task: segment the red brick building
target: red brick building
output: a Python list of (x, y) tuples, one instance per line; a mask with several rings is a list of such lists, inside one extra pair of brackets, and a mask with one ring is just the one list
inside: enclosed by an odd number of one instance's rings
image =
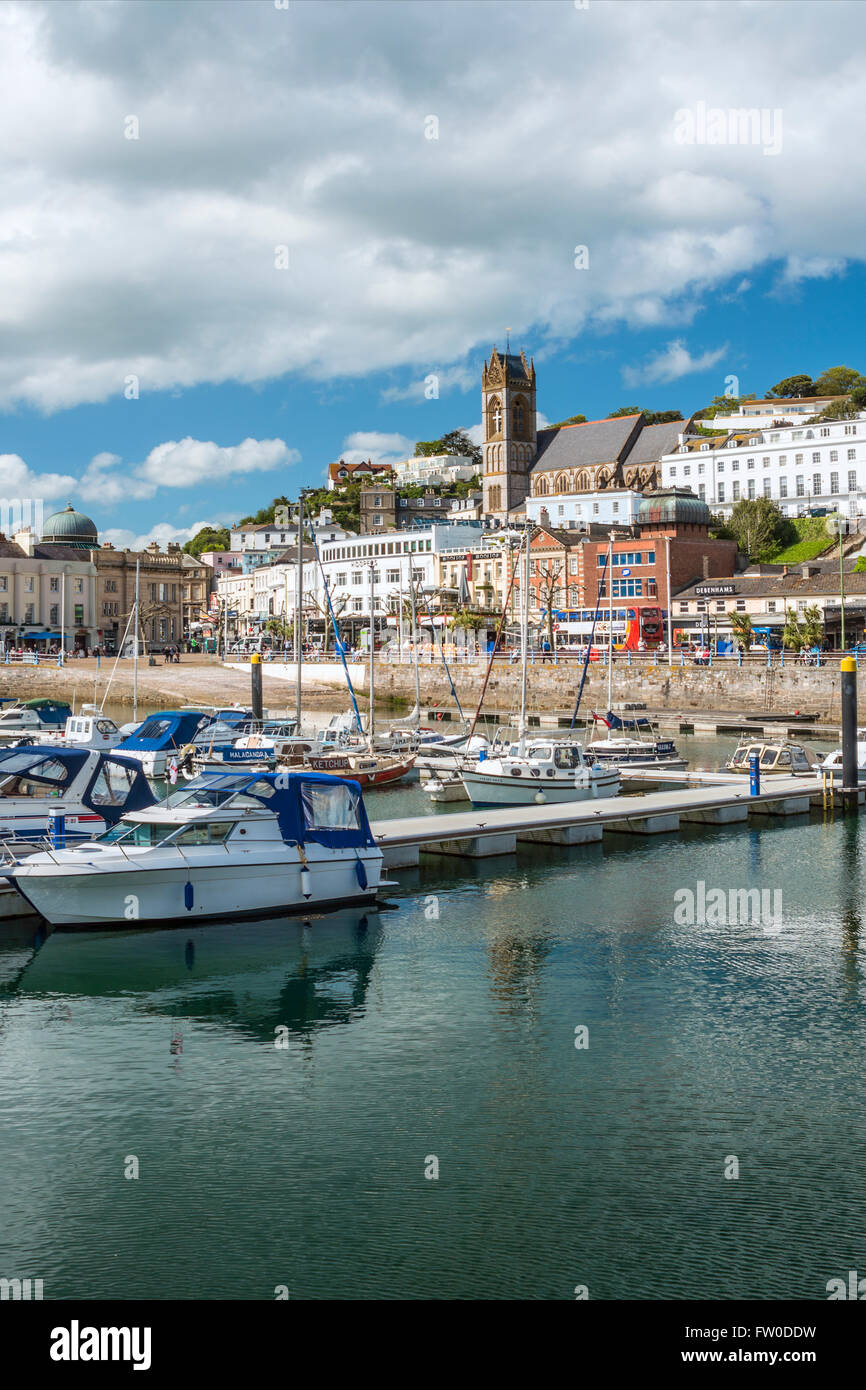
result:
[[(669, 562), (672, 595), (702, 580), (727, 576), (736, 571), (737, 548), (734, 542), (709, 538), (710, 513), (707, 505), (687, 489), (665, 489), (647, 496), (640, 506), (636, 525), (627, 527), (589, 526), (586, 531), (551, 527), (544, 522), (533, 531), (530, 546), (531, 619), (537, 622), (550, 605), (555, 609), (594, 610), (598, 604), (600, 583), (606, 572), (608, 557), (612, 555), (610, 570), (611, 588), (603, 588), (602, 603), (651, 604), (668, 611), (667, 571)], [(516, 588), (522, 583), (522, 573), (517, 573)]]

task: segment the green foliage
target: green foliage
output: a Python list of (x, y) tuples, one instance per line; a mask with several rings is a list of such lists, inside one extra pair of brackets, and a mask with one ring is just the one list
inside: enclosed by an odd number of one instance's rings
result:
[(854, 568), (854, 573), (862, 573), (866, 572), (866, 557), (860, 556), (856, 561)]
[(488, 625), (488, 619), (481, 615), (461, 608), (449, 620), (449, 628), (475, 631)]
[(769, 560), (779, 548), (793, 538), (789, 519), (785, 517), (777, 505), (768, 498), (761, 497), (754, 499), (743, 499), (736, 503), (727, 522), (727, 526), (741, 551), (755, 561)]
[(855, 418), (860, 408), (852, 399), (846, 397), (832, 402), (821, 411), (807, 420), (806, 424), (812, 424), (824, 421)]
[(293, 640), (294, 630), (294, 624), (278, 617), (269, 617), (263, 627), (274, 636), (282, 641)]
[(846, 394), (856, 387), (863, 386), (866, 382), (858, 371), (844, 366), (836, 366), (825, 370), (814, 382), (814, 395), (841, 395)]
[(804, 644), (809, 647), (819, 646), (823, 642), (824, 628), (822, 612), (818, 605), (810, 605), (803, 611), (803, 630)]
[(795, 564), (807, 562), (826, 551), (833, 543), (827, 532), (824, 518), (801, 517), (789, 519), (791, 531), (790, 541), (774, 552), (770, 558), (773, 564)]
[(805, 644), (804, 628), (799, 621), (795, 609), (786, 606), (785, 613), (785, 622), (782, 637), (783, 646), (798, 652)]
[(465, 431), (459, 430), (449, 432), (439, 439), (431, 441), (420, 441), (415, 444), (415, 457), (427, 457), (439, 454), (448, 454), (469, 457), (475, 466), (480, 469), (483, 463), (482, 453), (480, 447), (474, 444)]
[(182, 548), (185, 553), (192, 555), (198, 559), (204, 551), (222, 551), (230, 549), (230, 531), (226, 528), (218, 528), (204, 527), (196, 535), (184, 544)]
[(813, 396), (817, 394), (811, 377), (805, 374), (799, 374), (784, 379), (771, 388), (767, 393), (767, 397), (788, 398), (794, 397)]
[(732, 635), (736, 643), (748, 652), (754, 640), (754, 634), (751, 619), (747, 613), (733, 612), (730, 616)]
[(719, 415), (733, 414), (744, 403), (756, 400), (754, 392), (740, 397), (722, 395), (714, 397), (710, 406), (701, 409), (694, 412), (695, 416), (700, 416), (706, 418), (713, 418)]
[(558, 429), (570, 425), (586, 423), (587, 416), (581, 414), (577, 414), (554, 424), (547, 426), (548, 429)]
[(637, 414), (643, 415), (646, 424), (651, 425), (675, 421), (684, 419), (679, 410), (653, 411), (647, 410), (637, 406), (625, 406), (611, 412), (607, 418), (617, 418)]

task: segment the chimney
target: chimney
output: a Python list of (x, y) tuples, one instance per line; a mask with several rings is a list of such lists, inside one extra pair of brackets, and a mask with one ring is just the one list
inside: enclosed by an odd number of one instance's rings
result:
[(539, 525), (546, 527), (550, 526), (550, 519), (549, 514), (546, 508), (542, 507), (539, 513)]

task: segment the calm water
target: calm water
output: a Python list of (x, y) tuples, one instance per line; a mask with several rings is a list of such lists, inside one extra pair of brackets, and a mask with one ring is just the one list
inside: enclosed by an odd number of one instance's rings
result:
[[(704, 830), (657, 838), (618, 837), (571, 850), (528, 849), (490, 865), (444, 860), (402, 875), (393, 910), (167, 932), (53, 935), (39, 946), (31, 928), (0, 928), (0, 1276), (43, 1277), (46, 1298), (268, 1298), (284, 1283), (294, 1298), (571, 1298), (582, 1283), (594, 1298), (824, 1298), (827, 1279), (866, 1267), (866, 1220), (862, 1192), (866, 1129), (863, 903), (866, 821), (813, 818), (752, 829)], [(699, 879), (710, 887), (782, 889), (779, 926), (677, 926), (673, 894)], [(370, 796), (374, 815), (400, 814), (420, 792), (411, 788)], [(739, 1159), (739, 1180), (723, 1177), (729, 1155)], [(589, 1028), (589, 1048), (575, 1049), (575, 1028)], [(135, 1155), (140, 1177), (127, 1181), (123, 1165)], [(424, 1178), (435, 1154), (439, 1179)], [(697, 764), (697, 740), (682, 740)]]

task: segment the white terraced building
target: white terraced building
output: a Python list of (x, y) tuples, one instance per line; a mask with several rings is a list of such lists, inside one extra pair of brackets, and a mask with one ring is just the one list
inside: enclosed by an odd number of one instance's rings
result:
[(746, 426), (712, 438), (681, 435), (677, 450), (660, 458), (663, 487), (689, 487), (716, 512), (728, 516), (738, 500), (765, 497), (775, 501), (785, 515), (796, 517), (821, 507), (854, 518), (864, 515), (866, 503), (866, 412), (860, 412), (855, 419), (761, 428)]

